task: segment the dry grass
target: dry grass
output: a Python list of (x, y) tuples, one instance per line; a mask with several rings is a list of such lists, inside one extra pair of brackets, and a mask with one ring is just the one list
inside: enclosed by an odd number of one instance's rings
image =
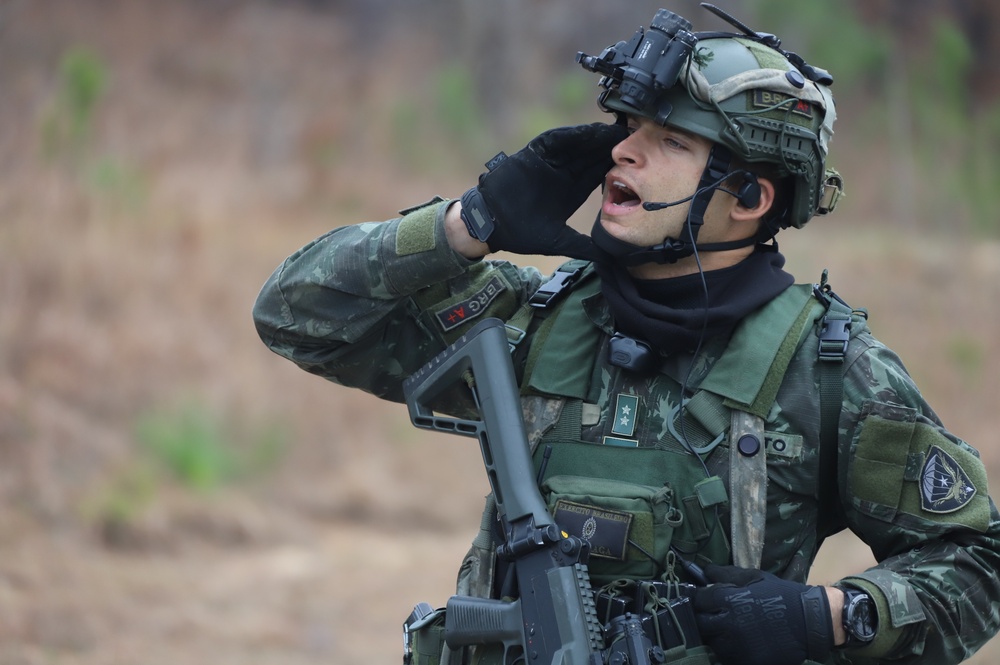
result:
[[(268, 354), (256, 337), (248, 312), (261, 282), (285, 255), (331, 226), (378, 217), (435, 193), (456, 193), (470, 178), (452, 173), (421, 173), (386, 161), (383, 135), (358, 126), (338, 96), (356, 84), (374, 114), (397, 83), (420, 75), (406, 68), (389, 72), (391, 81), (361, 83), (357, 71), (306, 65), (333, 61), (352, 44), (335, 19), (258, 4), (225, 6), (209, 17), (196, 3), (17, 3), (17, 29), (2, 33), (0, 69), (16, 93), (1, 100), (0, 175), (0, 435), (0, 665), (230, 662), (235, 663), (390, 662), (398, 659), (399, 623), (415, 601), (445, 602), (457, 563), (476, 527), (485, 483), (473, 442), (426, 435), (410, 428), (403, 408), (325, 383)], [(897, 227), (871, 229), (856, 222), (865, 212), (849, 209), (782, 243), (799, 278), (810, 282), (829, 266), (835, 288), (850, 302), (872, 308), (874, 331), (900, 352), (947, 424), (981, 448), (993, 477), (1000, 475), (1000, 458), (990, 446), (1000, 415), (995, 406), (1000, 316), (996, 311), (1000, 249), (995, 243), (923, 241)], [(200, 495), (148, 471), (135, 430), (146, 412), (172, 413), (191, 403), (216, 416), (240, 448), (268, 427), (280, 430), (285, 453), (262, 475)], [(39, 122), (52, 100), (58, 56), (75, 43), (95, 44), (115, 75), (89, 151), (93, 161), (109, 155), (140, 172), (149, 190), (137, 207), (122, 201), (122, 191), (93, 189), (81, 164), (39, 159)], [(822, 556), (816, 579), (827, 579), (868, 564), (863, 546), (838, 538)], [(124, 521), (112, 520), (107, 497), (117, 491), (133, 502)], [(996, 662), (1000, 649), (992, 643), (972, 663)], [(316, 151), (333, 147), (348, 156), (319, 158)]]

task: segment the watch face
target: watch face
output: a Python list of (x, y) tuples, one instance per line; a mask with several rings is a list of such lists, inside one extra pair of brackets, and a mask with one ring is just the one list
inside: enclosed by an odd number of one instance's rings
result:
[(846, 614), (845, 629), (851, 637), (862, 643), (868, 643), (874, 638), (877, 625), (877, 616), (874, 604), (870, 597), (863, 593), (859, 593), (849, 598)]

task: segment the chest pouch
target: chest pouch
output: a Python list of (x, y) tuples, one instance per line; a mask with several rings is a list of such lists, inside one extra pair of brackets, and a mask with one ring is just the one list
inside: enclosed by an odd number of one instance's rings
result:
[(657, 487), (617, 480), (561, 475), (548, 478), (541, 487), (551, 513), (561, 529), (588, 542), (591, 548), (589, 567), (595, 586), (620, 577), (651, 578), (660, 573), (669, 550), (675, 528), (683, 522), (683, 516), (674, 503), (674, 490), (668, 485)]
[[(717, 476), (706, 478), (703, 469), (690, 454), (654, 448), (629, 448), (572, 441), (551, 441), (544, 436), (534, 455), (537, 468), (541, 468), (541, 489), (553, 517), (562, 529), (591, 542), (590, 570), (601, 584), (612, 578), (652, 579), (668, 571), (667, 554), (673, 545), (694, 562), (729, 562), (730, 548), (717, 514), (728, 499), (724, 484)], [(628, 533), (624, 547), (598, 552), (588, 531), (604, 526), (613, 533)], [(609, 511), (607, 523), (571, 504), (579, 504)]]

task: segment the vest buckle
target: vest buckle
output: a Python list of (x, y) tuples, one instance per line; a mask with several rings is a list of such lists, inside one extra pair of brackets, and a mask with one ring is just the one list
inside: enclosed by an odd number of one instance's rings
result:
[(823, 318), (822, 325), (819, 335), (818, 355), (820, 360), (826, 362), (843, 362), (846, 356), (850, 337), (851, 318), (835, 318), (828, 315)]
[(556, 270), (548, 281), (542, 284), (529, 300), (529, 304), (533, 307), (544, 309), (548, 308), (556, 302), (561, 295), (565, 293), (568, 287), (575, 283), (585, 268), (581, 266), (571, 271)]

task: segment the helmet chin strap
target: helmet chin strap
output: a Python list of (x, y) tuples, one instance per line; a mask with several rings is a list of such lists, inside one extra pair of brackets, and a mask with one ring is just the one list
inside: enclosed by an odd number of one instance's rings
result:
[[(758, 242), (756, 235), (740, 240), (715, 243), (697, 244), (698, 233), (704, 222), (703, 216), (714, 193), (731, 174), (729, 170), (732, 159), (731, 151), (719, 144), (714, 144), (694, 195), (690, 197), (691, 203), (686, 222), (679, 238), (666, 237), (661, 244), (644, 247), (613, 238), (604, 228), (598, 215), (591, 233), (592, 240), (597, 247), (623, 265), (632, 266), (648, 263), (670, 264), (694, 254), (696, 250), (700, 252), (722, 251), (749, 246)], [(675, 204), (655, 204), (662, 208)], [(682, 199), (679, 203), (689, 199)]]

